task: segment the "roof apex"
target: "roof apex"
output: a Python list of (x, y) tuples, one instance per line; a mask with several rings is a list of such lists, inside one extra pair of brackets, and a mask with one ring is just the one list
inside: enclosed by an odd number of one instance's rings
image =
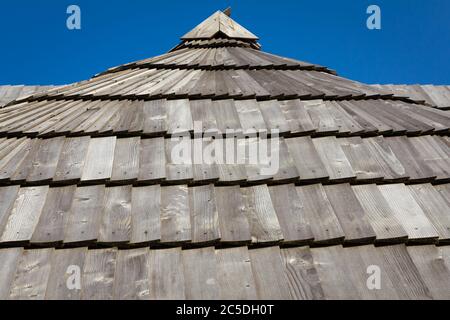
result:
[(237, 39), (258, 40), (258, 37), (243, 27), (221, 11), (217, 11), (212, 15), (192, 30), (186, 34), (181, 38), (182, 40), (205, 39), (211, 39), (220, 32), (230, 38)]

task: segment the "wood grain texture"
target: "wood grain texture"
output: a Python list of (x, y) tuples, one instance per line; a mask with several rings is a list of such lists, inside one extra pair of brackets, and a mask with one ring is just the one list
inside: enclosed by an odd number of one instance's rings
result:
[(185, 292), (185, 296), (187, 300), (218, 300), (220, 292), (219, 284), (217, 278), (217, 269), (215, 251), (213, 247), (204, 248), (191, 250), (184, 250), (182, 253), (182, 259), (184, 270)]
[(73, 186), (50, 188), (48, 192), (44, 206), (38, 223), (34, 231), (31, 239), (31, 243), (36, 244), (44, 244), (59, 243), (64, 240), (64, 228), (70, 212), (76, 188), (74, 184)]
[(190, 214), (190, 218), (192, 237), (192, 243), (197, 244), (213, 243), (218, 241), (221, 237), (220, 234), (218, 213), (215, 200), (214, 185), (208, 185), (206, 186), (202, 186), (189, 188)]
[(131, 222), (131, 239), (130, 243), (135, 244), (151, 243), (161, 240), (161, 220), (160, 216), (161, 210), (161, 187), (157, 184), (156, 186), (140, 187), (134, 187), (132, 190), (131, 211), (132, 215)]
[(338, 139), (342, 149), (352, 168), (356, 175), (358, 181), (371, 182), (381, 181), (383, 178), (383, 171), (381, 167), (374, 157), (372, 157), (369, 150), (360, 137), (351, 137), (353, 138)]
[(349, 243), (371, 243), (375, 240), (376, 235), (363, 209), (355, 195), (350, 185), (351, 184), (341, 184), (337, 185), (328, 185), (324, 186), (327, 196), (345, 234), (345, 241)]
[(58, 138), (46, 139), (41, 141), (38, 149), (32, 163), (32, 166), (27, 177), (27, 181), (32, 183), (39, 181), (50, 181), (55, 174), (59, 158), (64, 142), (64, 137), (56, 137)]
[(143, 107), (143, 119), (144, 117), (143, 133), (149, 135), (157, 135), (165, 133), (167, 130), (166, 122), (167, 112), (165, 106), (164, 100), (153, 100), (149, 101), (145, 101)]
[(44, 205), (49, 188), (48, 186), (44, 186), (40, 187), (33, 187), (21, 188), (18, 193), (17, 197), (12, 208), (7, 222), (0, 240), (2, 243), (29, 242), (38, 222)]
[(229, 187), (215, 187), (215, 195), (221, 239), (221, 243), (229, 243), (233, 244), (246, 243), (251, 243), (251, 237), (249, 223), (245, 214), (245, 203), (241, 192), (239, 186), (231, 186)]
[(190, 109), (189, 100), (185, 99), (181, 99), (177, 100), (167, 100), (165, 104), (167, 113), (166, 125), (168, 134), (176, 134), (185, 133), (193, 131), (193, 124), (192, 115)]
[(114, 280), (114, 299), (119, 300), (148, 300), (150, 295), (150, 287), (148, 263), (149, 263), (149, 251), (146, 247), (142, 249), (124, 250), (120, 250), (117, 255), (116, 268)]
[(316, 183), (316, 185), (297, 187), (296, 189), (304, 210), (306, 220), (310, 226), (313, 234), (315, 243), (319, 244), (334, 243), (341, 243), (345, 236), (345, 234), (328, 199), (325, 191), (322, 185)]
[(105, 203), (100, 224), (98, 242), (101, 243), (117, 244), (127, 242), (129, 242), (131, 237), (131, 224), (132, 214), (131, 210), (132, 192), (132, 186), (128, 186), (112, 187), (106, 188), (105, 197)]
[(115, 145), (116, 145), (116, 137), (108, 137), (104, 138), (94, 138), (90, 140), (89, 144), (81, 181), (88, 181), (92, 182), (97, 181), (103, 181), (111, 179), (113, 165)]
[(96, 241), (98, 238), (99, 228), (101, 221), (101, 214), (104, 208), (105, 186), (101, 185), (96, 186), (80, 187), (76, 190), (68, 219), (65, 228), (64, 243), (70, 243), (75, 244)]
[(10, 290), (9, 299), (16, 300), (44, 300), (48, 281), (51, 270), (51, 260), (54, 249), (43, 249), (41, 250), (30, 250), (24, 251), (18, 263), (15, 275)]
[(7, 187), (0, 187), (0, 234), (3, 233), (4, 229), (5, 226), (8, 221), (9, 216), (19, 192), (20, 187), (18, 186), (9, 186)]
[(418, 185), (412, 185), (408, 186), (411, 194), (419, 205), (439, 235), (439, 242), (450, 241), (450, 215), (448, 214), (450, 211), (450, 207), (442, 197), (439, 192), (435, 190), (431, 184), (420, 184)]
[(191, 140), (189, 136), (185, 136), (181, 137), (174, 137), (165, 140), (166, 164), (166, 181), (170, 183), (177, 183), (177, 184), (190, 182), (193, 178), (192, 159), (192, 144)]
[(350, 181), (356, 178), (356, 175), (352, 168), (341, 147), (337, 139), (333, 137), (325, 137), (321, 138), (313, 139), (313, 143), (330, 177), (330, 181), (341, 182)]
[(179, 243), (191, 241), (190, 205), (189, 204), (189, 194), (188, 187), (184, 185), (178, 186), (169, 186), (161, 188), (161, 243)]
[(292, 156), (294, 162), (298, 172), (300, 176), (300, 181), (304, 182), (328, 180), (329, 176), (327, 170), (315, 148), (311, 138), (309, 137), (301, 137), (297, 138), (286, 139), (285, 141), (289, 151), (290, 156)]
[[(73, 288), (69, 288), (68, 284), (75, 286), (77, 277), (81, 275), (83, 269), (85, 257), (87, 252), (87, 248), (73, 248), (75, 249), (55, 250), (52, 256), (51, 265), (51, 270), (47, 286), (45, 298), (47, 300), (80, 300), (81, 289)], [(77, 273), (76, 269), (71, 269), (71, 267), (77, 267), (80, 273)]]
[(317, 271), (315, 267), (312, 255), (310, 249), (307, 247), (301, 247), (297, 248), (282, 249), (281, 254), (288, 283), (290, 295), (296, 300), (320, 300), (324, 299), (324, 294)]
[(165, 145), (164, 138), (154, 138), (152, 139), (142, 139), (140, 143), (140, 148), (139, 171), (138, 178), (139, 182), (157, 182), (162, 180), (166, 178), (166, 168)]
[(118, 249), (103, 249), (101, 250), (89, 250), (86, 255), (83, 273), (81, 298), (84, 300), (109, 300), (113, 299), (114, 289), (114, 278), (116, 267)]
[(8, 298), (10, 290), (11, 285), (14, 279), (14, 276), (16, 271), (17, 265), (23, 253), (23, 248), (11, 248), (7, 249), (0, 249), (0, 272), (2, 276), (0, 278), (0, 300), (4, 300)]
[(446, 249), (433, 246), (413, 246), (407, 247), (407, 251), (418, 271), (423, 281), (431, 293), (433, 299), (440, 300), (448, 300), (450, 297), (450, 265), (444, 257)]
[(252, 270), (251, 262), (247, 247), (238, 247), (236, 248), (216, 250), (217, 272), (217, 276), (220, 289), (220, 300), (253, 300), (257, 299), (256, 285)]
[(252, 239), (252, 243), (258, 244), (261, 243), (275, 243), (283, 240), (283, 236), (279, 222), (274, 208), (271, 199), (269, 191), (266, 185), (259, 186), (251, 187), (241, 189), (245, 203), (245, 214), (248, 220)]
[(255, 249), (249, 251), (252, 269), (255, 281), (257, 295), (258, 299), (265, 300), (288, 300), (292, 299), (287, 277), (283, 265), (279, 247), (269, 247), (267, 248)]
[(354, 192), (365, 212), (376, 235), (376, 242), (399, 241), (406, 241), (408, 235), (396, 217), (395, 214), (378, 188), (374, 183), (370, 185), (363, 185), (351, 186)]
[(402, 184), (394, 184), (392, 185), (383, 185), (378, 187), (391, 208), (395, 216), (407, 233), (410, 241), (416, 241), (420, 240), (424, 241), (431, 240), (429, 241), (437, 240), (439, 236), (435, 228), (415, 200), (409, 191), (408, 187)]
[(185, 282), (183, 270), (182, 255), (180, 248), (173, 248), (175, 249), (155, 250), (150, 251), (149, 259), (150, 299), (161, 300), (181, 300), (185, 299)]
[(300, 100), (287, 100), (283, 101), (279, 101), (281, 109), (289, 125), (291, 133), (295, 134), (300, 133), (305, 134), (314, 132), (317, 128), (313, 123), (308, 113), (303, 105)]
[(124, 181), (131, 182), (137, 180), (139, 172), (139, 161), (140, 157), (139, 153), (140, 149), (140, 138), (138, 137), (131, 138), (117, 139), (114, 154), (114, 159), (113, 163), (111, 181), (120, 181), (122, 184)]
[(72, 138), (66, 138), (63, 146), (61, 152), (54, 176), (52, 181), (59, 182), (76, 182), (80, 180), (82, 175), (83, 170), (88, 149), (90, 138), (88, 137), (76, 137)]
[(273, 206), (277, 215), (282, 231), (285, 244), (298, 244), (311, 242), (314, 237), (310, 226), (305, 218), (305, 214), (303, 211), (303, 207), (293, 183), (288, 185), (270, 186), (269, 190)]

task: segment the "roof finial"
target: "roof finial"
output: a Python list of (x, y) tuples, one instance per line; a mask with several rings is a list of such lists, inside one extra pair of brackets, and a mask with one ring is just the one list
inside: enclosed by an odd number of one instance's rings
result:
[(223, 13), (229, 17), (231, 17), (232, 8), (230, 7), (226, 8), (224, 11), (223, 9)]

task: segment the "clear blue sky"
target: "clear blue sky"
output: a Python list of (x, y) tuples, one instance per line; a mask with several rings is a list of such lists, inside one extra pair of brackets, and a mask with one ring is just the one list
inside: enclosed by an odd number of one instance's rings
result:
[[(171, 0), (161, 1), (139, 0), (69, 0), (3, 0), (0, 4), (0, 84), (63, 84), (83, 80), (110, 67), (164, 53), (179, 43), (179, 38), (215, 11), (231, 5), (233, 9), (233, 18), (258, 36), (265, 51), (327, 66), (336, 70), (342, 76), (369, 83), (415, 83), (450, 84), (450, 0), (343, 0), (339, 1), (313, 0)], [(82, 11), (82, 31), (69, 31), (66, 27), (66, 9), (69, 4), (78, 4)], [(371, 31), (366, 28), (366, 10), (369, 4), (378, 4), (382, 11), (382, 30)]]

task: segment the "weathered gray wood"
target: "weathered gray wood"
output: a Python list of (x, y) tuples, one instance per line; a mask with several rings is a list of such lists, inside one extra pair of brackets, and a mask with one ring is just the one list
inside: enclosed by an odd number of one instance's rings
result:
[(353, 186), (352, 188), (354, 192), (365, 212), (376, 235), (376, 241), (380, 242), (397, 241), (403, 241), (407, 239), (408, 235), (396, 217), (394, 213), (376, 185), (372, 184), (370, 185), (361, 185)]
[(373, 157), (378, 163), (381, 167), (383, 171), (384, 181), (398, 181), (405, 180), (408, 176), (405, 169), (400, 161), (399, 161), (389, 145), (383, 137), (375, 137), (371, 138), (363, 139), (363, 142), (370, 152), (370, 157)]
[(378, 264), (380, 267), (392, 281), (397, 294), (400, 299), (415, 300), (427, 300), (432, 299), (432, 294), (424, 281), (420, 275), (417, 267), (414, 263), (409, 254), (405, 245), (397, 245), (393, 246), (386, 246), (377, 248), (384, 259)]
[(251, 235), (253, 243), (257, 244), (264, 243), (275, 243), (283, 240), (283, 236), (276, 212), (273, 206), (268, 188), (266, 185), (262, 185), (246, 188), (242, 188), (241, 190), (245, 204), (245, 214), (248, 220)]
[[(189, 105), (190, 103), (190, 108), (192, 117), (194, 124), (194, 131), (207, 132), (210, 134), (218, 133), (219, 130), (216, 119), (213, 109), (213, 102), (208, 99), (203, 99), (201, 100), (190, 100)], [(197, 129), (196, 125), (199, 126)]]
[(149, 298), (157, 300), (185, 300), (185, 282), (183, 270), (182, 256), (180, 248), (173, 248), (175, 249), (155, 250), (151, 250), (149, 257), (149, 275), (150, 283)]
[(164, 100), (152, 100), (145, 102), (143, 108), (144, 120), (143, 133), (151, 135), (161, 135), (167, 131), (166, 123), (166, 119), (167, 115)]
[(218, 213), (215, 200), (214, 187), (213, 185), (208, 185), (206, 186), (202, 186), (189, 188), (190, 214), (190, 218), (192, 237), (192, 243), (196, 244), (205, 243), (212, 243), (216, 242), (221, 238), (220, 234)]
[[(87, 248), (73, 248), (75, 249), (56, 250), (53, 254), (51, 264), (51, 270), (47, 286), (45, 298), (47, 300), (80, 300), (81, 288), (77, 289), (76, 285), (77, 277), (82, 275), (81, 273), (83, 269), (85, 257), (87, 252)], [(70, 283), (73, 287), (69, 287)]]
[(298, 172), (300, 176), (300, 180), (305, 182), (310, 181), (319, 181), (324, 180), (329, 178), (326, 168), (318, 154), (310, 137), (301, 137), (297, 138), (286, 139), (285, 141), (288, 148), (289, 152), (293, 159)]
[(391, 208), (395, 216), (407, 233), (410, 241), (432, 241), (437, 240), (439, 236), (436, 230), (423, 211), (414, 199), (409, 191), (408, 187), (403, 184), (395, 184), (391, 185), (382, 185), (378, 187)]
[(220, 292), (219, 284), (217, 278), (217, 270), (215, 251), (213, 247), (204, 248), (191, 250), (184, 250), (182, 253), (182, 262), (184, 269), (185, 293), (186, 300), (218, 300)]
[(354, 137), (348, 138), (338, 139), (342, 149), (352, 168), (356, 175), (358, 181), (370, 182), (379, 181), (383, 179), (383, 171), (381, 167), (374, 157), (372, 157), (369, 150), (360, 137)]
[(306, 220), (302, 204), (299, 198), (294, 184), (289, 185), (269, 186), (269, 190), (273, 206), (275, 210), (283, 233), (284, 243), (295, 244), (312, 242), (314, 236), (310, 226)]
[(176, 134), (185, 133), (193, 131), (193, 122), (191, 113), (190, 109), (189, 100), (185, 99), (179, 99), (177, 100), (167, 100), (165, 104), (166, 104), (167, 115), (166, 124), (168, 134)]
[(76, 137), (72, 138), (66, 138), (61, 152), (55, 174), (52, 181), (59, 182), (67, 182), (71, 181), (75, 182), (81, 179), (90, 139), (89, 137)]
[(255, 249), (249, 251), (252, 269), (255, 281), (257, 295), (258, 299), (265, 300), (288, 300), (292, 299), (287, 277), (284, 269), (279, 247), (269, 247), (267, 248)]
[(313, 123), (308, 113), (303, 105), (300, 100), (287, 100), (283, 101), (279, 101), (281, 108), (288, 123), (292, 134), (299, 133), (305, 134), (314, 132), (317, 128)]
[(149, 243), (161, 240), (161, 220), (160, 216), (161, 208), (161, 187), (157, 184), (156, 186), (140, 187), (136, 187), (132, 189), (132, 193), (131, 210), (132, 214), (131, 229), (131, 239), (130, 243), (134, 244)]
[(317, 128), (317, 132), (322, 133), (338, 133), (339, 129), (336, 124), (334, 119), (328, 110), (323, 100), (310, 100), (308, 101), (303, 101), (301, 102), (305, 107), (312, 121), (313, 125)]
[[(20, 163), (14, 166), (9, 169), (16, 169), (11, 175), (7, 174), (6, 177), (13, 181), (17, 182), (21, 182), (25, 181), (28, 175), (31, 171), (33, 161), (36, 156), (38, 150), (43, 139), (33, 139), (30, 147), (27, 149), (25, 154), (23, 155), (24, 157)], [(4, 170), (5, 168), (1, 169)]]
[(24, 159), (26, 158), (32, 147), (33, 143), (33, 139), (26, 139), (22, 144), (18, 146), (6, 156), (0, 160), (0, 181), (5, 181), (12, 177), (16, 170), (21, 164)]
[(211, 161), (215, 159), (214, 155), (215, 153), (217, 140), (208, 137), (204, 138), (196, 138), (192, 140), (193, 151), (192, 152), (192, 165), (194, 182), (217, 182), (219, 179), (219, 172), (215, 161)]
[(290, 294), (294, 300), (320, 300), (324, 299), (324, 293), (316, 270), (311, 252), (308, 247), (301, 247), (299, 248), (282, 249), (281, 254), (289, 287)]
[(174, 138), (170, 139), (166, 139), (165, 143), (166, 159), (166, 181), (172, 183), (187, 183), (193, 179), (192, 158), (192, 144), (191, 140), (189, 136)]
[(131, 224), (132, 214), (131, 210), (132, 192), (132, 186), (122, 186), (118, 187), (114, 187), (106, 188), (105, 197), (105, 203), (101, 219), (102, 220), (100, 224), (98, 242), (102, 243), (115, 244), (129, 242), (131, 237)]
[(150, 295), (150, 281), (148, 265), (149, 261), (149, 251), (147, 247), (142, 249), (126, 250), (120, 250), (117, 257), (116, 268), (114, 280), (114, 300), (148, 300)]
[(298, 187), (296, 189), (304, 210), (306, 222), (310, 225), (314, 238), (315, 243), (319, 244), (326, 243), (341, 243), (345, 236), (345, 234), (340, 224), (328, 199), (325, 191), (322, 185), (317, 184), (308, 186)]
[(27, 182), (47, 181), (51, 180), (55, 174), (59, 158), (64, 142), (64, 137), (59, 137), (55, 138), (42, 140), (34, 158), (32, 166), (29, 173), (27, 177)]
[(376, 235), (363, 209), (355, 195), (350, 185), (351, 184), (341, 184), (337, 185), (328, 185), (324, 186), (327, 197), (330, 202), (344, 232), (345, 236), (345, 241), (349, 243), (371, 243), (375, 240)]
[(412, 195), (423, 211), (438, 233), (440, 242), (450, 241), (450, 207), (441, 196), (438, 191), (435, 190), (431, 184), (421, 184), (419, 185), (410, 185), (409, 190)]
[(0, 249), (0, 274), (2, 275), (0, 278), (0, 300), (5, 300), (9, 295), (11, 285), (13, 281), (17, 266), (20, 258), (23, 253), (23, 248), (11, 248), (7, 249)]
[(212, 109), (214, 113), (217, 122), (218, 128), (222, 134), (225, 134), (227, 130), (234, 130), (242, 132), (242, 129), (238, 114), (234, 104), (234, 100), (216, 100), (212, 102)]
[(253, 275), (251, 262), (247, 247), (237, 247), (239, 248), (224, 249), (216, 250), (217, 271), (217, 275), (220, 291), (220, 300), (253, 300), (257, 299), (257, 296), (255, 280)]
[(254, 100), (236, 100), (235, 105), (240, 121), (244, 134), (249, 134), (254, 135), (258, 132), (267, 131), (265, 124), (264, 119), (258, 107), (258, 103)]
[(183, 185), (178, 186), (161, 187), (161, 242), (172, 244), (190, 241), (192, 240), (191, 231), (189, 196), (188, 186)]
[(290, 132), (291, 128), (285, 118), (282, 110), (280, 107), (280, 103), (276, 100), (271, 100), (269, 101), (262, 101), (258, 102), (259, 107), (267, 128), (271, 132), (276, 129), (281, 135), (285, 133)]
[(0, 187), (0, 235), (3, 231), (5, 226), (8, 221), (9, 216), (14, 204), (18, 194), (19, 190), (19, 186), (10, 186), (8, 187)]
[(439, 193), (442, 197), (447, 203), (450, 207), (450, 184), (444, 184), (442, 185), (438, 185), (434, 186), (434, 187)]
[(166, 172), (165, 143), (164, 138), (155, 138), (153, 139), (142, 139), (140, 143), (140, 152), (139, 169), (138, 182), (145, 182), (160, 181), (166, 177)]
[(31, 239), (31, 243), (36, 244), (49, 244), (62, 242), (64, 239), (64, 233), (65, 221), (67, 221), (72, 204), (76, 188), (76, 186), (68, 186), (66, 187), (50, 188), (38, 223), (34, 231)]
[(118, 181), (122, 182), (126, 181), (130, 182), (131, 181), (137, 180), (139, 172), (139, 161), (140, 157), (139, 153), (140, 149), (140, 137), (132, 137), (134, 138), (117, 139), (115, 148), (114, 157), (111, 180), (112, 182)]
[(281, 139), (275, 140), (271, 139), (268, 148), (270, 156), (270, 159), (275, 159), (271, 161), (276, 161), (277, 158), (279, 163), (278, 172), (273, 176), (273, 180), (279, 183), (296, 182), (299, 178), (299, 173), (295, 165), (294, 159), (289, 152), (288, 147), (284, 138), (279, 138)]
[(9, 299), (16, 300), (44, 300), (48, 280), (51, 270), (51, 259), (54, 249), (43, 249), (41, 250), (28, 250), (24, 251), (18, 263), (15, 275), (10, 290)]
[(390, 146), (397, 158), (405, 169), (411, 181), (418, 182), (427, 180), (430, 181), (436, 178), (436, 177), (430, 168), (422, 161), (420, 159), (417, 152), (413, 147), (411, 143), (408, 138), (404, 137), (389, 137), (384, 139)]
[(4, 231), (0, 239), (0, 242), (6, 243), (29, 242), (37, 224), (43, 208), (49, 188), (48, 186), (43, 186), (41, 187), (35, 187), (21, 188), (18, 193), (17, 197), (12, 208), (7, 222), (5, 225)]
[(245, 215), (245, 203), (241, 192), (239, 186), (232, 186), (228, 187), (215, 187), (215, 196), (218, 214), (220, 233), (222, 243), (231, 243), (235, 244), (242, 243), (251, 243), (251, 237), (249, 223)]
[(407, 251), (418, 271), (423, 281), (430, 291), (433, 298), (439, 300), (446, 300), (450, 299), (450, 266), (442, 256), (445, 254), (443, 249), (435, 246), (412, 246), (407, 248)]
[(64, 243), (82, 243), (94, 241), (98, 239), (99, 229), (101, 218), (101, 214), (104, 208), (105, 189), (105, 185), (97, 185), (99, 186), (80, 187), (76, 190), (73, 201), (65, 228)]
[(423, 136), (419, 137), (408, 138), (414, 150), (414, 155), (417, 156), (417, 160), (423, 165), (429, 167), (432, 172), (432, 174), (436, 176), (436, 180), (448, 181), (450, 174), (450, 153), (447, 146), (440, 142), (440, 140), (434, 136)]
[(94, 138), (90, 140), (89, 145), (82, 176), (82, 181), (88, 181), (92, 182), (97, 181), (102, 181), (109, 180), (111, 177), (114, 157), (114, 151), (116, 143), (116, 137), (108, 137), (104, 138)]
[(341, 147), (338, 141), (335, 137), (325, 137), (321, 138), (313, 139), (313, 143), (330, 177), (330, 181), (341, 182), (352, 180), (357, 177), (352, 168)]
[(114, 289), (114, 278), (116, 267), (117, 249), (106, 249), (102, 250), (89, 250), (86, 255), (83, 273), (81, 298), (84, 300), (109, 300), (113, 299)]

